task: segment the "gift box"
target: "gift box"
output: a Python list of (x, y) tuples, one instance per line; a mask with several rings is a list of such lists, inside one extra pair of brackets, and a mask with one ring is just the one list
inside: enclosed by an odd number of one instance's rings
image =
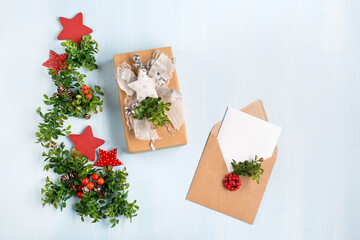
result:
[[(117, 77), (118, 84), (118, 90), (123, 122), (127, 144), (128, 153), (133, 153), (146, 151), (182, 145), (187, 143), (186, 131), (184, 121), (177, 129), (169, 130), (169, 126), (156, 127), (155, 131), (159, 138), (151, 140), (143, 140), (136, 137), (134, 131), (129, 126), (133, 120), (129, 115), (130, 111), (129, 110), (129, 93), (120, 80)], [(118, 73), (119, 66), (124, 66), (133, 72), (122, 75), (127, 75), (128, 79), (136, 77), (140, 74), (139, 70), (139, 66), (136, 66), (136, 62), (134, 62), (135, 56), (141, 57), (143, 63), (147, 63), (155, 65), (164, 63), (166, 68), (167, 62), (162, 60), (169, 60), (165, 58), (161, 59), (160, 53), (172, 60), (173, 56), (171, 47), (163, 47), (165, 48), (160, 48), (126, 53), (114, 55), (115, 76), (116, 78)], [(164, 79), (165, 84), (164, 85), (166, 90), (171, 90), (180, 97), (179, 101), (173, 103), (170, 108), (182, 106), (181, 99), (180, 90), (176, 72), (174, 68), (170, 75), (169, 73), (168, 79)], [(163, 66), (157, 67), (161, 70)], [(152, 72), (151, 68), (148, 72)]]

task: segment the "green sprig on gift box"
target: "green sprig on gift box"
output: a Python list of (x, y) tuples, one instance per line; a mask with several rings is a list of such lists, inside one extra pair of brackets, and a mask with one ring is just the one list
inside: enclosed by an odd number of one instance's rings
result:
[(138, 119), (141, 120), (145, 118), (146, 118), (153, 123), (155, 129), (159, 126), (161, 127), (167, 124), (171, 123), (171, 122), (168, 118), (168, 117), (165, 113), (165, 111), (170, 111), (169, 107), (171, 106), (171, 103), (164, 103), (159, 96), (159, 98), (153, 98), (147, 97), (147, 98), (142, 101), (141, 100), (140, 106), (136, 107), (134, 110), (135, 114), (133, 116), (134, 119)]

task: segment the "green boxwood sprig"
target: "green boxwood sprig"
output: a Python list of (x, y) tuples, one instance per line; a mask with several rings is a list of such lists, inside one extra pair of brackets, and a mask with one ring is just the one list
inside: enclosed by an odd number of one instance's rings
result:
[(69, 89), (77, 87), (78, 88), (84, 84), (84, 79), (86, 75), (79, 72), (74, 68), (66, 68), (65, 66), (65, 68), (58, 72), (54, 71), (53, 69), (49, 69), (49, 72), (48, 72), (52, 79), (54, 83), (57, 87), (62, 85)]
[(70, 40), (61, 43), (68, 55), (63, 69), (57, 72), (49, 68), (49, 73), (57, 89), (58, 93), (54, 93), (51, 97), (44, 95), (44, 103), (50, 107), (45, 114), (42, 112), (40, 106), (36, 111), (43, 120), (39, 125), (39, 131), (35, 134), (38, 142), (48, 149), (43, 155), (45, 164), (44, 169), (46, 171), (52, 170), (58, 174), (68, 174), (71, 172), (77, 172), (77, 178), (69, 179), (65, 183), (59, 180), (53, 182), (47, 176), (45, 186), (41, 189), (43, 205), (51, 205), (61, 210), (66, 207), (66, 200), (77, 195), (77, 190), (70, 190), (69, 184), (80, 186), (81, 180), (85, 177), (90, 177), (93, 173), (97, 173), (100, 177), (104, 178), (105, 182), (102, 186), (102, 197), (105, 193), (105, 199), (100, 199), (100, 193), (92, 190), (88, 193), (83, 193), (83, 197), (75, 206), (77, 212), (81, 217), (83, 222), (85, 217), (93, 218), (93, 222), (97, 222), (101, 219), (109, 218), (113, 228), (119, 222), (118, 218), (121, 216), (132, 219), (139, 208), (135, 202), (128, 202), (127, 198), (129, 185), (126, 181), (127, 173), (125, 167), (121, 170), (113, 171), (111, 166), (100, 169), (94, 168), (89, 159), (74, 149), (70, 151), (65, 149), (64, 143), (57, 144), (56, 141), (61, 136), (65, 136), (70, 134), (71, 126), (64, 127), (64, 122), (70, 117), (89, 118), (92, 113), (97, 113), (102, 111), (103, 100), (101, 98), (104, 94), (98, 85), (93, 88), (87, 88), (88, 93), (85, 93), (79, 89), (84, 85), (84, 79), (86, 75), (78, 72), (77, 68), (83, 67), (91, 71), (98, 68), (94, 55), (98, 50), (97, 44), (89, 35), (82, 38), (80, 46)]
[(45, 161), (46, 165), (44, 167), (45, 172), (51, 169), (56, 173), (60, 174), (68, 173), (71, 171), (75, 171), (79, 173), (79, 177), (85, 176), (91, 173), (92, 169), (92, 164), (88, 164), (89, 162), (88, 158), (87, 158), (79, 152), (74, 149), (71, 151), (65, 149), (65, 144), (61, 143), (55, 148), (50, 148), (47, 152), (43, 152), (42, 156), (45, 157), (44, 163)]
[(106, 192), (105, 199), (101, 199), (97, 192), (91, 191), (87, 194), (83, 193), (83, 198), (74, 205), (83, 222), (85, 217), (89, 217), (93, 219), (93, 223), (109, 217), (113, 228), (119, 222), (118, 218), (121, 216), (131, 219), (137, 215), (136, 213), (139, 208), (136, 204), (136, 200), (132, 202), (127, 201), (129, 184), (126, 181), (128, 174), (125, 167), (122, 170), (110, 171), (111, 168), (104, 167), (103, 169), (93, 168), (88, 159), (79, 152), (74, 149), (70, 151), (64, 149), (64, 145), (62, 142), (58, 147), (43, 153), (46, 164), (43, 170), (48, 170), (53, 169), (53, 171), (59, 174), (69, 173), (71, 171), (78, 171), (78, 179), (74, 179), (64, 183), (59, 180), (53, 182), (48, 178), (46, 178), (45, 188), (41, 189), (43, 205), (52, 205), (56, 208), (60, 207), (61, 211), (66, 205), (66, 201), (70, 198), (76, 195), (77, 191), (72, 191), (67, 186), (71, 181), (78, 187), (81, 183), (81, 179), (91, 176), (93, 173), (97, 173), (99, 177), (104, 178), (105, 182), (101, 189)]
[(89, 71), (93, 71), (94, 69), (98, 69), (98, 66), (97, 66), (95, 57), (93, 55), (98, 52), (98, 45), (96, 41), (92, 40), (91, 36), (87, 34), (81, 41), (80, 46), (76, 43), (70, 40), (66, 40), (66, 41), (61, 43), (62, 46), (66, 47), (65, 51), (68, 55), (66, 60), (65, 62), (67, 66), (71, 69), (83, 67), (87, 68)]
[(146, 118), (153, 123), (155, 129), (159, 126), (163, 126), (166, 124), (172, 123), (171, 122), (168, 118), (168, 117), (165, 113), (165, 111), (170, 111), (169, 106), (170, 108), (171, 103), (164, 103), (159, 96), (159, 98), (152, 98), (148, 97), (141, 101), (140, 106), (136, 107), (134, 110), (135, 114), (133, 116), (134, 119), (138, 119), (141, 120), (145, 118)]
[(81, 184), (81, 179), (91, 176), (93, 173), (97, 173), (100, 177), (104, 178), (105, 182), (102, 188), (106, 193), (105, 199), (101, 199), (96, 191), (91, 191), (87, 194), (83, 193), (83, 198), (74, 205), (83, 222), (85, 217), (89, 217), (93, 219), (93, 223), (97, 222), (101, 219), (105, 219), (109, 216), (112, 227), (119, 223), (118, 217), (122, 216), (131, 219), (137, 215), (136, 213), (139, 208), (136, 204), (136, 200), (132, 202), (127, 201), (129, 184), (126, 181), (128, 174), (125, 167), (122, 170), (110, 171), (111, 168), (105, 167), (101, 169), (97, 168), (92, 168), (92, 165), (86, 157), (74, 149), (70, 151), (65, 150), (65, 146), (62, 142), (58, 147), (43, 153), (47, 164), (43, 169), (47, 171), (51, 169), (56, 173), (60, 174), (68, 173), (72, 171), (78, 172), (78, 179), (70, 180), (66, 183), (59, 181), (53, 182), (48, 178), (46, 178), (45, 188), (41, 189), (43, 205), (51, 205), (62, 210), (66, 205), (66, 201), (70, 198), (76, 195), (77, 191), (72, 191), (67, 186), (71, 181), (77, 186)]
[(235, 160), (233, 160), (231, 164), (233, 168), (234, 169), (232, 173), (237, 175), (240, 176), (247, 176), (245, 175), (251, 176), (252, 180), (256, 180), (256, 181), (259, 185), (260, 176), (264, 171), (265, 170), (261, 168), (261, 163), (263, 162), (263, 158), (258, 159), (257, 155), (255, 155), (255, 159), (250, 161), (247, 160), (243, 162), (238, 162), (237, 164)]
[(66, 201), (73, 196), (74, 196), (74, 191), (72, 191), (68, 188), (59, 179), (56, 184), (50, 180), (48, 176), (45, 180), (46, 181), (45, 186), (46, 187), (41, 189), (41, 194), (45, 195), (42, 199), (43, 203), (43, 208), (46, 204), (54, 206), (57, 210), (58, 206), (62, 212), (62, 209), (66, 207)]
[(70, 130), (71, 126), (66, 127), (68, 128), (63, 128), (64, 120), (68, 119), (68, 117), (62, 111), (54, 110), (54, 109), (44, 114), (41, 112), (41, 108), (39, 107), (36, 111), (43, 120), (43, 122), (38, 124), (39, 130), (35, 135), (37, 139), (37, 143), (41, 143), (43, 146), (47, 148), (56, 146), (56, 142), (55, 142), (59, 137), (60, 136), (67, 136), (65, 135), (72, 133), (68, 130)]
[(78, 72), (77, 68), (84, 67), (91, 71), (98, 68), (94, 55), (94, 54), (98, 52), (98, 46), (95, 40), (92, 40), (91, 35), (83, 36), (80, 46), (68, 39), (60, 44), (66, 48), (65, 50), (68, 55), (65, 61), (65, 66), (61, 71), (57, 72), (52, 69), (49, 69), (49, 73), (56, 87), (61, 86), (68, 90), (71, 90), (73, 96), (69, 96), (67, 91), (63, 94), (55, 94), (56, 96), (50, 97), (44, 94), (44, 104), (53, 107), (44, 114), (39, 107), (36, 111), (43, 119), (43, 123), (39, 123), (39, 130), (36, 134), (37, 142), (46, 147), (52, 147), (56, 146), (56, 140), (58, 140), (59, 136), (64, 136), (71, 133), (70, 126), (63, 128), (64, 121), (69, 117), (86, 118), (84, 117), (90, 118), (92, 113), (98, 114), (97, 113), (102, 111), (103, 100), (101, 98), (104, 94), (98, 85), (88, 91), (92, 95), (92, 99), (86, 99), (85, 94), (79, 89), (84, 83), (84, 79), (87, 75)]
[(44, 103), (49, 106), (53, 107), (47, 111), (44, 115), (41, 111), (41, 107), (37, 109), (37, 113), (43, 118), (43, 123), (39, 123), (39, 131), (36, 133), (37, 141), (48, 147), (53, 144), (55, 144), (55, 140), (57, 140), (59, 136), (64, 136), (71, 133), (70, 128), (72, 127), (69, 126), (65, 129), (62, 128), (64, 121), (69, 117), (73, 117), (84, 118), (86, 114), (90, 117), (92, 112), (93, 113), (97, 114), (99, 111), (102, 112), (103, 108), (102, 109), (103, 101), (100, 97), (104, 95), (99, 86), (95, 86), (95, 89), (90, 89), (89, 93), (92, 94), (92, 99), (88, 100), (82, 91), (76, 90), (73, 97), (69, 99), (67, 92), (63, 95), (57, 95), (57, 97), (50, 97), (44, 94)]
[(131, 203), (127, 201), (129, 184), (125, 182), (128, 175), (125, 167), (121, 170), (111, 171), (108, 174), (106, 168), (103, 169), (104, 174), (100, 173), (98, 174), (105, 179), (105, 183), (103, 186), (103, 188), (106, 193), (105, 199), (100, 199), (98, 194), (92, 190), (89, 194), (83, 194), (84, 198), (83, 198), (75, 205), (77, 213), (81, 216), (82, 221), (84, 221), (84, 217), (89, 217), (93, 219), (93, 222), (97, 222), (101, 218), (105, 219), (109, 217), (112, 227), (119, 223), (118, 216), (124, 216), (130, 220), (137, 215), (136, 213), (139, 208), (136, 204), (136, 200)]
[(89, 93), (93, 96), (91, 100), (86, 99), (85, 95), (82, 90), (81, 92), (79, 89), (75, 91), (74, 96), (74, 101), (72, 101), (72, 106), (74, 107), (74, 111), (72, 111), (77, 113), (73, 115), (76, 117), (84, 118), (85, 114), (98, 113), (98, 111), (102, 112), (103, 111), (102, 104), (103, 106), (103, 101), (101, 98), (104, 94), (101, 90), (99, 86), (96, 85), (93, 90), (92, 87), (89, 91)]

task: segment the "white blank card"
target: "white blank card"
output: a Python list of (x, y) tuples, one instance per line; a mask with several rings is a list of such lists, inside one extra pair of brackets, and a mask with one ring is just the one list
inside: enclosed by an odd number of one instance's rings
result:
[(256, 154), (259, 158), (263, 157), (264, 160), (272, 156), (272, 155), (281, 132), (281, 128), (275, 125), (235, 109), (228, 107), (217, 137), (223, 156), (229, 172), (233, 171), (231, 164), (233, 159), (237, 162), (241, 162), (247, 160), (253, 160)]

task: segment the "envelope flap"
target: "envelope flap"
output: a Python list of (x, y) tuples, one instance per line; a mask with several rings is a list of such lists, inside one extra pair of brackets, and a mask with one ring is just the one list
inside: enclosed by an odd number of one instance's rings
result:
[[(201, 159), (199, 163), (198, 169), (194, 177), (192, 186), (188, 194), (187, 199), (202, 199), (211, 204), (212, 205), (217, 205), (217, 199), (213, 197), (217, 192), (217, 191), (222, 189), (218, 187), (221, 185), (221, 181), (219, 181), (227, 171), (227, 169), (224, 161), (220, 161), (217, 159), (223, 159), (221, 151), (217, 140), (215, 135), (210, 134), (205, 148)], [(209, 191), (208, 190), (209, 186), (219, 186)]]
[(268, 120), (262, 101), (259, 99), (255, 101), (242, 109), (241, 110), (241, 111), (258, 118), (264, 120), (264, 121), (268, 121)]

